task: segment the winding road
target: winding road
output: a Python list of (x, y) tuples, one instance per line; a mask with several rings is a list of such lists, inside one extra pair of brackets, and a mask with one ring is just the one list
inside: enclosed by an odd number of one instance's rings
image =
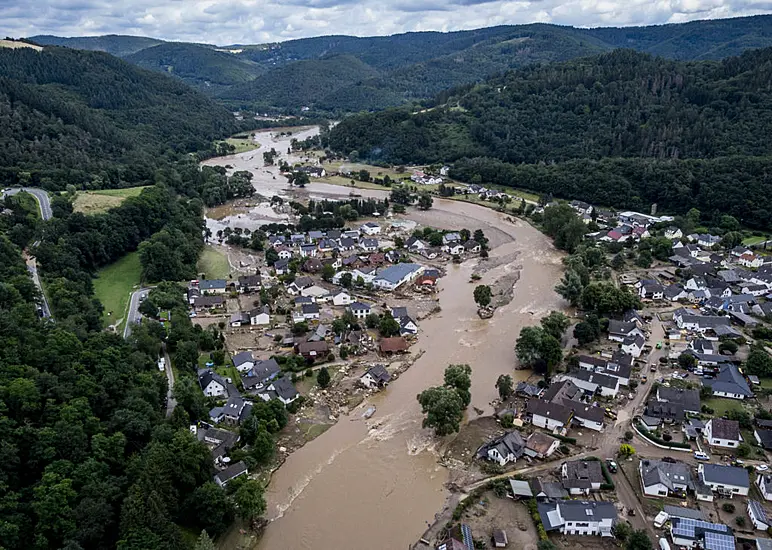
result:
[(124, 339), (129, 338), (134, 323), (138, 322), (142, 316), (138, 309), (142, 300), (147, 296), (151, 289), (149, 288), (142, 287), (131, 294), (128, 310), (126, 314), (124, 329), (123, 334)]
[[(42, 189), (29, 187), (8, 188), (2, 191), (2, 199), (6, 196), (17, 194), (22, 191), (29, 193), (36, 199), (40, 211), (41, 217), (44, 221), (51, 219), (52, 215), (50, 200), (48, 193)], [(38, 289), (41, 297), (40, 307), (44, 318), (52, 318), (51, 311), (43, 288), (38, 273), (35, 259), (29, 256), (26, 261), (27, 268), (32, 278), (34, 283)]]

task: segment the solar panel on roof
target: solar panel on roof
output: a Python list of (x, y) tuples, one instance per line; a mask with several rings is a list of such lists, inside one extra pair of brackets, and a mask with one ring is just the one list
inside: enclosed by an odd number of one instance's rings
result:
[(705, 550), (735, 550), (735, 540), (733, 536), (711, 532), (706, 532), (704, 546)]
[(726, 525), (707, 522), (708, 521), (697, 520), (689, 518), (674, 518), (672, 531), (674, 535), (681, 536), (692, 539), (696, 538), (696, 531), (700, 529), (704, 530), (706, 534), (711, 533), (722, 532), (726, 533), (730, 531)]

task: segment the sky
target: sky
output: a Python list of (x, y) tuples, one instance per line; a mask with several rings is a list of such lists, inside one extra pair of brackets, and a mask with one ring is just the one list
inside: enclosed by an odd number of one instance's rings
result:
[(277, 1), (257, 0), (33, 0), (0, 0), (0, 32), (3, 36), (22, 37), (43, 34), (66, 36), (83, 36), (107, 34), (125, 34), (150, 36), (162, 39), (227, 45), (271, 42), (322, 35), (343, 34), (362, 36), (384, 35), (413, 31), (451, 31), (500, 25), (545, 22), (586, 27), (644, 25), (772, 13), (772, 0), (281, 0)]

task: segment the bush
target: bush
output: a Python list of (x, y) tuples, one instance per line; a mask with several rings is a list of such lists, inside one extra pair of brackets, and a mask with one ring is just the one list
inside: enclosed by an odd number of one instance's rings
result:
[(275, 336), (274, 334), (273, 341), (276, 342), (281, 342), (283, 338), (281, 334), (276, 334)]
[(743, 516), (739, 516), (735, 518), (735, 522), (737, 526), (742, 527), (745, 525), (745, 519)]
[(681, 443), (673, 441), (667, 442), (661, 439), (651, 432), (637, 420), (635, 425), (639, 432), (646, 438), (653, 442), (667, 447), (687, 449), (691, 448), (691, 445), (687, 443)]
[(624, 433), (624, 439), (627, 441), (631, 441), (633, 438), (634, 437), (634, 433), (631, 431), (629, 430)]
[(576, 439), (571, 437), (564, 436), (557, 434), (549, 434), (553, 437), (565, 443), (573, 444), (575, 445), (576, 443)]
[(501, 426), (506, 429), (512, 428), (514, 424), (513, 423), (514, 419), (513, 415), (509, 414), (506, 414), (501, 417)]
[(305, 401), (305, 396), (299, 396), (296, 400), (286, 406), (287, 411), (291, 414), (296, 414), (301, 408)]
[(332, 352), (328, 354), (327, 359), (328, 362), (332, 362), (335, 360), (335, 356)]
[(736, 509), (735, 505), (731, 503), (727, 502), (722, 505), (723, 512), (724, 511), (728, 513), (734, 513)]
[(671, 435), (668, 433), (667, 433), (663, 435), (662, 439), (666, 442), (671, 442), (672, 440), (672, 435)]
[(305, 371), (305, 377), (312, 377), (313, 375), (313, 369), (309, 368)]

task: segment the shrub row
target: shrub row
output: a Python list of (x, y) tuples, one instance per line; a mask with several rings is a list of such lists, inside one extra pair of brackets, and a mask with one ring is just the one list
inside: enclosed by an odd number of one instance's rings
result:
[(673, 441), (667, 442), (660, 438), (655, 435), (651, 432), (642, 424), (638, 421), (636, 421), (636, 426), (639, 431), (648, 439), (662, 446), (676, 448), (687, 449), (691, 448), (691, 445), (687, 443), (681, 443)]

